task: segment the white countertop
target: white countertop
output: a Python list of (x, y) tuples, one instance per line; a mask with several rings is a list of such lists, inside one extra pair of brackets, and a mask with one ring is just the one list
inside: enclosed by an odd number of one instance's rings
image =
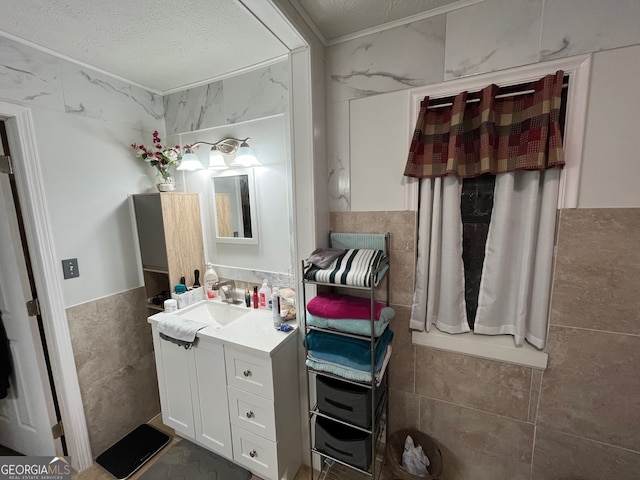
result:
[[(275, 329), (273, 326), (271, 310), (246, 308), (247, 313), (225, 326), (217, 328), (209, 326), (197, 331), (197, 337), (204, 340), (221, 341), (242, 348), (265, 353), (269, 356), (273, 356), (286, 341), (298, 338), (298, 328), (294, 321), (288, 322), (294, 329), (286, 333)], [(223, 303), (218, 300), (203, 300), (187, 307), (170, 313), (161, 312), (149, 317), (148, 322), (155, 325), (167, 315), (179, 315), (206, 302)]]

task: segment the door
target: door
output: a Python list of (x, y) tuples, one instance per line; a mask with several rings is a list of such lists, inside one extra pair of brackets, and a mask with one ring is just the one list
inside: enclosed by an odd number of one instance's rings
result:
[(152, 331), (160, 397), (163, 423), (182, 435), (191, 438), (195, 438), (194, 415), (192, 400), (192, 377), (195, 369), (194, 362), (193, 349), (187, 350), (180, 346), (160, 338), (157, 326), (153, 324)]
[(26, 455), (51, 456), (62, 454), (61, 442), (53, 439), (52, 426), (57, 423), (51, 389), (48, 378), (43, 349), (36, 317), (30, 317), (27, 312), (26, 302), (33, 298), (13, 199), (9, 175), (0, 173), (0, 312), (7, 334), (13, 370), (7, 397), (0, 400), (0, 444)]
[(232, 218), (231, 211), (230, 198), (228, 194), (215, 193), (215, 202), (217, 226), (217, 236), (222, 237), (233, 237)]

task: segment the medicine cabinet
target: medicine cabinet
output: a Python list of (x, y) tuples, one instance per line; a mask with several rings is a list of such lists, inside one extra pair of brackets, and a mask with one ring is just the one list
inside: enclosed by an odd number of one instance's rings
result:
[(211, 183), (213, 203), (212, 207), (216, 243), (254, 244), (258, 244), (258, 223), (255, 196), (255, 190), (254, 173), (252, 169), (244, 169), (240, 170), (231, 170), (214, 175)]

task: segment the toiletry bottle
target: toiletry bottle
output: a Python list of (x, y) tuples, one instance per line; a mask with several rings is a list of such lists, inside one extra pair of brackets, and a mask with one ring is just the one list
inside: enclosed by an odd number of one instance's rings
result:
[(254, 309), (258, 309), (258, 302), (259, 304), (258, 297), (258, 288), (259, 287), (255, 286), (253, 288), (253, 307)]
[(206, 263), (206, 270), (203, 278), (204, 282), (205, 290), (205, 299), (212, 300), (218, 297), (218, 292), (215, 287), (218, 281), (218, 276), (213, 267), (212, 263)]
[(246, 288), (245, 291), (245, 303), (247, 307), (251, 307), (251, 297), (250, 292), (248, 288)]
[(282, 319), (280, 313), (280, 301), (279, 288), (276, 286), (274, 286), (272, 296), (271, 295), (272, 301), (272, 309), (273, 325), (275, 329), (279, 329), (282, 324)]
[(268, 286), (267, 279), (264, 279), (261, 287), (258, 292), (259, 298), (259, 307), (264, 309), (269, 308), (269, 303), (268, 303), (271, 298), (271, 290)]
[(173, 299), (168, 299), (164, 301), (164, 311), (167, 312), (173, 312), (177, 310), (178, 309), (178, 305), (177, 300)]

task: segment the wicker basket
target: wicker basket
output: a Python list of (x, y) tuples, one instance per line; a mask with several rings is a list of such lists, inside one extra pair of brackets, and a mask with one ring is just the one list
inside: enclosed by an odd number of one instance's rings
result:
[[(426, 434), (416, 430), (410, 429), (406, 429), (395, 432), (391, 435), (387, 442), (385, 454), (385, 462), (392, 474), (393, 480), (434, 480), (438, 479), (442, 471), (442, 455), (439, 447), (435, 440)], [(429, 475), (422, 477), (410, 474), (402, 466), (402, 454), (404, 450), (404, 442), (408, 434), (413, 438), (415, 444), (420, 445), (430, 461), (429, 471)]]

